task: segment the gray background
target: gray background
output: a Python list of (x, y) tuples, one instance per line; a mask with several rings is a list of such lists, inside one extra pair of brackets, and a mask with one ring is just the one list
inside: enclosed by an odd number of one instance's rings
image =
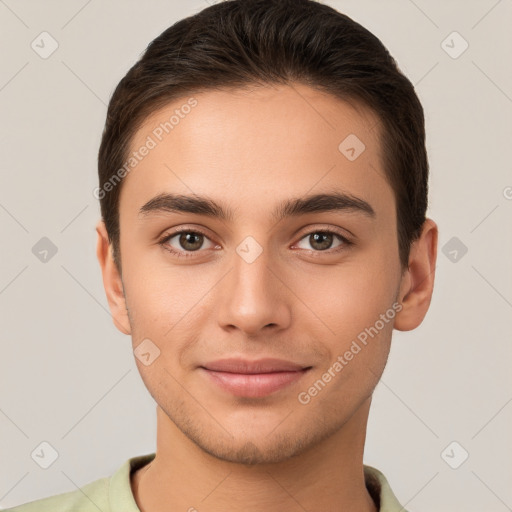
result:
[[(129, 338), (119, 333), (111, 322), (95, 252), (99, 204), (91, 193), (97, 185), (96, 158), (108, 100), (115, 86), (151, 40), (171, 24), (206, 7), (206, 1), (0, 0), (0, 118), (1, 169), (0, 208), (1, 259), (0, 276), (1, 347), (0, 368), (0, 506), (4, 507), (74, 489), (94, 479), (112, 474), (127, 458), (155, 450), (155, 405), (137, 372)], [(512, 422), (511, 347), (510, 325), (512, 302), (512, 182), (510, 147), (512, 139), (511, 0), (435, 1), (420, 0), (356, 1), (324, 1), (357, 20), (383, 41), (417, 89), (426, 112), (427, 140), (431, 169), (429, 216), (438, 223), (440, 231), (437, 273), (432, 305), (423, 324), (413, 332), (395, 332), (389, 363), (374, 394), (364, 461), (382, 470), (402, 503), (411, 511), (512, 511), (512, 443), (509, 432)], [(44, 60), (30, 45), (46, 30), (60, 45), (53, 54)], [(59, 453), (56, 461), (45, 470), (30, 456), (46, 441)], [(59, 250), (44, 263), (32, 251), (42, 237), (47, 237)], [(470, 46), (459, 56), (463, 41), (452, 34), (456, 30)], [(466, 450), (470, 457), (456, 469), (462, 458)]]

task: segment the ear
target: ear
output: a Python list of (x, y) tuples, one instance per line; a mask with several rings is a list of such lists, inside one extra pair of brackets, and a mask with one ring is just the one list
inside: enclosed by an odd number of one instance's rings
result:
[(101, 268), (103, 279), (103, 283), (110, 309), (115, 326), (124, 334), (131, 334), (131, 329), (124, 293), (122, 279), (113, 260), (111, 243), (109, 243), (107, 231), (103, 220), (101, 219), (96, 226), (96, 230), (98, 235), (97, 242), (97, 257)]
[(432, 220), (427, 218), (423, 225), (420, 237), (412, 244), (409, 259), (409, 267), (403, 274), (400, 287), (399, 298), (403, 308), (395, 317), (394, 329), (404, 331), (412, 330), (419, 326), (423, 320), (429, 308), (433, 291), (437, 253), (438, 229), (436, 223)]

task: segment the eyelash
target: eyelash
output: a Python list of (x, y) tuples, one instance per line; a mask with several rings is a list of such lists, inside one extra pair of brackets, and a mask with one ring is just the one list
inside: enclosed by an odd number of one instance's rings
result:
[[(172, 254), (179, 258), (186, 258), (195, 257), (194, 253), (200, 251), (175, 251), (171, 246), (166, 245), (168, 241), (178, 235), (185, 233), (201, 235), (209, 239), (207, 234), (198, 229), (186, 229), (178, 231), (171, 234), (167, 234), (157, 242), (159, 245)], [(320, 251), (310, 250), (314, 253), (325, 254), (333, 254), (345, 249), (355, 243), (352, 242), (335, 230), (326, 228), (324, 229), (318, 229), (310, 231), (302, 236), (299, 241), (300, 241), (309, 236), (316, 233), (331, 234), (339, 238), (344, 243), (333, 250)]]

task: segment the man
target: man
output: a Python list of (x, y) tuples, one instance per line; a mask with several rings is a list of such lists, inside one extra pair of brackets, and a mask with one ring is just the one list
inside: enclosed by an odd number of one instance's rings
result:
[(153, 41), (143, 56), (120, 82), (111, 99), (99, 154), (99, 189), (102, 217), (98, 225), (97, 253), (113, 320), (119, 331), (131, 336), (136, 363), (144, 382), (157, 404), (157, 452), (128, 459), (113, 476), (89, 483), (80, 490), (39, 500), (13, 509), (19, 511), (248, 511), (404, 511), (382, 472), (362, 463), (371, 396), (387, 363), (393, 329), (412, 330), (422, 323), (432, 296), (437, 248), (437, 224), (426, 218), (428, 171), (422, 107), (412, 87), (379, 40), (360, 25), (329, 7), (310, 0), (229, 0), (212, 6), (172, 26)]

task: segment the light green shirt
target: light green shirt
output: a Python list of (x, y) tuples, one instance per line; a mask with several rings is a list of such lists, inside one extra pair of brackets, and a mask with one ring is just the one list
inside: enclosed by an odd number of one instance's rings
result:
[[(5, 512), (140, 512), (132, 493), (130, 481), (130, 474), (137, 469), (145, 465), (155, 458), (155, 452), (130, 458), (110, 477), (104, 477), (89, 483), (77, 490), (44, 498), (5, 510)], [(369, 492), (377, 504), (380, 502), (379, 512), (407, 512), (400, 504), (391, 489), (384, 475), (378, 470), (370, 466), (364, 465), (365, 482)]]

